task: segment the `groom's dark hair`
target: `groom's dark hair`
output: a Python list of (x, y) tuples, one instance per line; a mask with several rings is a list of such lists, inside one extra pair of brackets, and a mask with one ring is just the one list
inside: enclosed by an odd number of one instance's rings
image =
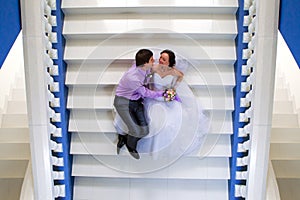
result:
[(136, 64), (136, 66), (142, 66), (147, 63), (148, 63), (150, 59), (153, 55), (153, 52), (151, 50), (147, 49), (140, 49), (136, 54), (135, 58)]

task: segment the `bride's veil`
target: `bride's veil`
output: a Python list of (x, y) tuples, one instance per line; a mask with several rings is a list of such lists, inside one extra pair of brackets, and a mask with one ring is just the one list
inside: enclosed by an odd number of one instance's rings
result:
[(176, 65), (175, 65), (178, 70), (179, 70), (185, 74), (185, 73), (187, 70), (189, 66), (189, 65), (188, 61), (182, 58), (177, 58), (176, 61)]

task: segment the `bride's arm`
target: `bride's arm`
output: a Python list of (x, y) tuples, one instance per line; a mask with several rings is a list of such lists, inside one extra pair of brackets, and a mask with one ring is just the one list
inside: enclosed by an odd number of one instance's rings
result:
[(172, 74), (175, 78), (176, 76), (176, 78), (173, 83), (174, 84), (172, 84), (175, 89), (179, 83), (183, 80), (183, 76), (184, 76), (183, 72), (182, 72), (174, 67), (173, 67), (171, 71), (171, 76)]
[(173, 75), (178, 77), (177, 80), (177, 82), (181, 82), (183, 79), (184, 73), (179, 70), (175, 67), (173, 67), (173, 72), (174, 74)]

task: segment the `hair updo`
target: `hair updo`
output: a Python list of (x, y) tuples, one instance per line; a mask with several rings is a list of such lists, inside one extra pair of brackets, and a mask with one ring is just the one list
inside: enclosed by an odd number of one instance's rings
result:
[(169, 57), (169, 67), (174, 67), (176, 63), (175, 58), (175, 53), (173, 51), (166, 49), (167, 50), (163, 50), (160, 54), (167, 53)]

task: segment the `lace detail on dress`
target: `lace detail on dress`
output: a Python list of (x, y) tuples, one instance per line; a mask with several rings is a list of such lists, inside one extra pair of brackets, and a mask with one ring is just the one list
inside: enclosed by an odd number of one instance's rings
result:
[(154, 89), (157, 90), (162, 90), (173, 87), (175, 82), (176, 82), (177, 77), (176, 77), (172, 75), (168, 75), (162, 78), (158, 73), (154, 73), (153, 76), (153, 81)]

